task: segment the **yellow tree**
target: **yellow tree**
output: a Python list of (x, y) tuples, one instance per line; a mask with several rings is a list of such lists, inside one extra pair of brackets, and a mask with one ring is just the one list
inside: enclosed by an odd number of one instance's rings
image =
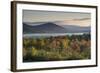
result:
[(44, 48), (45, 44), (45, 42), (43, 38), (41, 38), (38, 42), (39, 46), (40, 44), (40, 49)]
[(65, 39), (62, 39), (61, 43), (63, 48), (61, 49), (67, 49), (68, 48), (69, 40), (67, 38), (63, 38)]

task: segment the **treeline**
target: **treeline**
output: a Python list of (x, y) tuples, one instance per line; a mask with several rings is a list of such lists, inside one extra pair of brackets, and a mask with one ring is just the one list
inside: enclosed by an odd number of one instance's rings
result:
[(91, 57), (91, 52), (90, 54), (91, 48), (90, 50), (91, 45), (91, 41), (90, 34), (85, 34), (81, 35), (73, 35), (71, 36), (67, 35), (65, 36), (47, 37), (35, 38), (37, 37), (33, 38), (35, 37), (29, 38), (23, 38), (23, 60), (24, 62), (39, 61), (48, 61), (63, 60), (71, 60), (86, 59), (90, 59)]

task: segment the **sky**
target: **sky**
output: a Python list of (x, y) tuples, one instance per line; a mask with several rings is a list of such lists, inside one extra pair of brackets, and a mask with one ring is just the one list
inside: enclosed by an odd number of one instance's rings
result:
[(91, 14), (89, 13), (85, 13), (71, 12), (61, 12), (47, 11), (43, 11), (29, 10), (23, 10), (23, 22), (33, 22), (31, 23), (38, 22), (53, 22), (58, 21), (55, 23), (59, 23), (59, 25), (70, 25), (85, 26), (90, 26), (91, 24)]

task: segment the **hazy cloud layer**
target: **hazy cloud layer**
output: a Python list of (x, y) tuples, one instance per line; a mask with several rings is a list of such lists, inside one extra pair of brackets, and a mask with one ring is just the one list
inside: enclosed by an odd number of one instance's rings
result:
[(58, 23), (62, 23), (60, 24), (59, 25), (65, 24), (63, 25), (71, 25), (86, 26), (90, 26), (91, 22), (91, 14), (89, 13), (83, 13), (69, 12), (60, 12), (46, 11), (41, 11), (27, 10), (23, 10), (23, 22), (33, 22), (31, 23), (36, 22), (49, 22), (47, 21), (51, 22), (56, 21), (62, 21)]

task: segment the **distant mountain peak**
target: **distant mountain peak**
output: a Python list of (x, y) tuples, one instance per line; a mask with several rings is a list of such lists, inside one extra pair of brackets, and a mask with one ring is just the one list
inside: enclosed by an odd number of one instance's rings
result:
[(56, 23), (50, 22), (46, 22), (48, 23), (44, 23), (40, 25), (34, 26), (29, 25), (25, 23), (23, 23), (23, 29), (24, 33), (65, 33), (66, 31), (66, 29), (60, 26), (55, 24)]
[(46, 22), (48, 23), (44, 23), (47, 24), (55, 24), (52, 22)]
[(60, 26), (52, 22), (48, 22), (40, 25), (51, 26), (59, 26), (60, 28)]

